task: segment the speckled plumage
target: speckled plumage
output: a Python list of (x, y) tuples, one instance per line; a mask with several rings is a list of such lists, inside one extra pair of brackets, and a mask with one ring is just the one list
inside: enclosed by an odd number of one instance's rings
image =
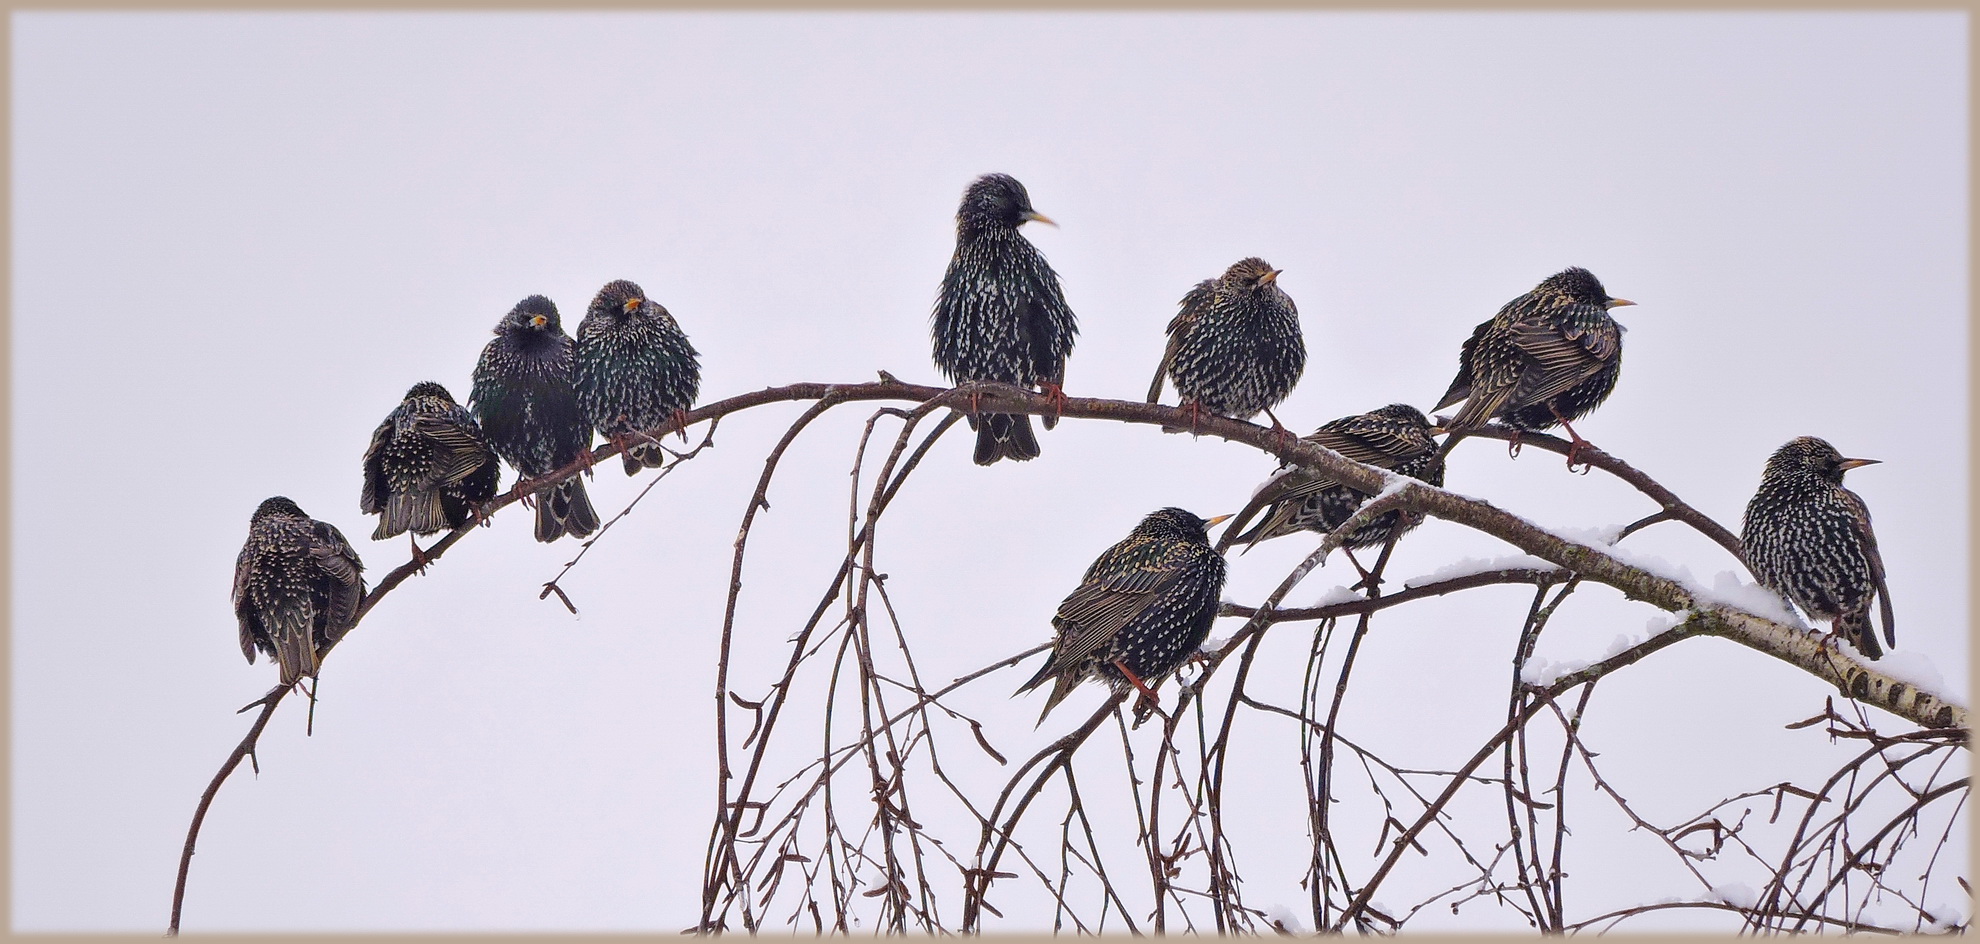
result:
[(1749, 566), (1760, 583), (1781, 594), (1812, 617), (1831, 621), (1834, 632), (1848, 639), (1867, 659), (1880, 659), (1883, 651), (1868, 615), (1873, 596), (1878, 600), (1885, 644), (1895, 646), (1892, 612), (1883, 565), (1867, 508), (1861, 497), (1841, 485), (1845, 471), (1877, 460), (1845, 459), (1828, 441), (1803, 436), (1786, 443), (1768, 459), (1760, 485), (1745, 512), (1741, 539)]
[[(957, 246), (942, 283), (932, 318), (933, 360), (951, 382), (994, 381), (1026, 387), (1063, 385), (1065, 366), (1077, 333), (1076, 319), (1065, 301), (1056, 275), (1036, 248), (1017, 231), (1027, 221), (1051, 222), (1033, 209), (1024, 186), (1009, 175), (989, 174), (975, 180), (966, 190), (957, 213)], [(1040, 455), (1028, 415), (986, 414), (969, 418), (978, 435), (973, 460), (983, 466), (1004, 458), (1024, 461)], [(1047, 416), (1044, 425), (1051, 430), (1057, 419)]]
[(1147, 515), (1127, 537), (1101, 554), (1085, 573), (1080, 586), (1064, 599), (1052, 621), (1058, 634), (1052, 654), (1039, 672), (1017, 690), (1022, 694), (1051, 679), (1054, 685), (1039, 722), (1085, 678), (1099, 676), (1117, 688), (1130, 684), (1116, 661), (1151, 687), (1182, 664), (1204, 642), (1214, 620), (1226, 574), (1226, 563), (1207, 541), (1207, 523), (1188, 511), (1170, 506)]
[(318, 674), (320, 653), (343, 636), (354, 620), (365, 593), (361, 559), (337, 528), (310, 518), (290, 499), (278, 496), (267, 499), (254, 511), (246, 541), (238, 557), (231, 598), (239, 621), (239, 640), (246, 660), (253, 664), (257, 650), (278, 661), (283, 686)]
[[(573, 383), (574, 342), (562, 331), (556, 306), (545, 296), (533, 295), (518, 303), (495, 327), (496, 337), (487, 344), (474, 371), (470, 405), (495, 452), (528, 477), (541, 476), (575, 461), (591, 444), (591, 424), (578, 404)], [(575, 475), (538, 497), (535, 537), (547, 543), (566, 535), (587, 536), (600, 526), (581, 479)]]
[(1608, 309), (1635, 303), (1610, 297), (1593, 274), (1581, 268), (1569, 268), (1544, 280), (1533, 290), (1506, 304), (1493, 318), (1479, 325), (1462, 347), (1458, 374), (1433, 411), (1465, 403), (1447, 425), (1450, 430), (1473, 429), (1495, 418), (1518, 430), (1540, 431), (1560, 424), (1555, 412), (1571, 423), (1594, 409), (1610, 395), (1618, 380), (1624, 328), (1608, 314)]
[[(1253, 544), (1303, 530), (1325, 535), (1348, 520), (1370, 496), (1335, 480), (1283, 464), (1233, 519), (1226, 532), (1235, 534), (1229, 544)], [(1426, 416), (1409, 405), (1393, 404), (1375, 410), (1330, 421), (1302, 439), (1336, 451), (1345, 457), (1442, 487), (1446, 466)], [(1421, 513), (1389, 512), (1352, 532), (1341, 545), (1350, 550), (1382, 545), (1394, 534), (1405, 533), (1422, 522)], [(1240, 529), (1262, 509), (1264, 516), (1249, 532)]]
[(1254, 256), (1231, 265), (1219, 278), (1199, 283), (1181, 299), (1178, 313), (1167, 326), (1168, 342), (1146, 400), (1158, 403), (1165, 379), (1172, 380), (1183, 404), (1245, 421), (1286, 399), (1299, 379), (1307, 358), (1296, 305), (1276, 283), (1279, 271)]
[(380, 515), (372, 539), (381, 540), (408, 532), (423, 536), (460, 527), (472, 519), (473, 507), (494, 497), (500, 473), (498, 459), (471, 413), (457, 404), (441, 384), (425, 382), (413, 386), (375, 431), (363, 460), (364, 482), (359, 505), (363, 513)]
[[(656, 428), (692, 406), (698, 394), (700, 372), (697, 352), (666, 307), (649, 300), (637, 283), (618, 279), (605, 285), (595, 296), (577, 330), (574, 383), (578, 400), (591, 424), (607, 439)], [(633, 475), (643, 467), (658, 467), (665, 462), (666, 452), (650, 442), (631, 442), (622, 455), (626, 474)]]

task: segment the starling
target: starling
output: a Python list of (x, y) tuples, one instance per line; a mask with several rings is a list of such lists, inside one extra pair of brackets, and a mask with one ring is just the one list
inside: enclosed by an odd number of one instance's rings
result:
[(249, 663), (254, 663), (256, 648), (278, 661), (283, 686), (318, 674), (320, 653), (340, 639), (353, 623), (365, 592), (360, 558), (335, 526), (311, 519), (290, 498), (272, 497), (261, 503), (252, 516), (248, 537), (238, 558), (232, 593), (233, 606), (239, 620), (241, 648)]
[[(1235, 517), (1225, 534), (1235, 534), (1224, 543), (1249, 545), (1304, 530), (1325, 535), (1348, 520), (1371, 495), (1326, 477), (1291, 465), (1282, 465)], [(1356, 461), (1383, 468), (1441, 488), (1446, 465), (1429, 422), (1415, 407), (1393, 403), (1373, 411), (1329, 421), (1304, 439)], [(1386, 513), (1350, 533), (1341, 544), (1351, 554), (1353, 550), (1381, 545), (1422, 523), (1422, 514), (1399, 510)], [(1265, 517), (1247, 532), (1241, 529), (1262, 508)]]
[[(588, 454), (592, 426), (579, 406), (572, 380), (574, 343), (561, 329), (558, 312), (551, 300), (538, 294), (522, 300), (499, 322), (474, 371), (470, 403), (493, 450), (527, 478), (548, 474)], [(537, 540), (551, 543), (567, 533), (584, 538), (600, 526), (581, 479), (575, 474), (541, 497), (537, 503), (535, 535)]]
[[(439, 383), (425, 382), (414, 385), (374, 433), (364, 457), (364, 483), (360, 501), (361, 512), (381, 516), (371, 538), (380, 541), (402, 533), (425, 535), (461, 527), (471, 519), (475, 506), (494, 497), (500, 472), (498, 460), (472, 415), (454, 401), (449, 392)], [(424, 557), (414, 540), (414, 557)]]
[[(953, 383), (992, 381), (1042, 389), (1056, 399), (1062, 399), (1065, 364), (1077, 332), (1076, 318), (1065, 302), (1057, 276), (1037, 250), (1017, 229), (1026, 221), (1053, 222), (1033, 209), (1024, 186), (1006, 174), (989, 174), (975, 180), (966, 190), (957, 213), (957, 243), (932, 314), (933, 361)], [(1006, 457), (1021, 461), (1037, 457), (1041, 451), (1026, 414), (976, 415), (973, 410), (969, 423), (978, 432), (973, 461), (986, 466)], [(1043, 419), (1047, 430), (1056, 426), (1056, 416)]]
[(1492, 319), (1479, 325), (1462, 347), (1458, 374), (1433, 411), (1464, 403), (1447, 427), (1454, 431), (1473, 429), (1497, 418), (1517, 432), (1564, 426), (1573, 440), (1569, 466), (1586, 443), (1570, 425), (1602, 403), (1614, 389), (1619, 373), (1623, 327), (1608, 314), (1609, 309), (1636, 303), (1608, 296), (1595, 275), (1573, 266), (1547, 278), (1534, 289), (1505, 305)]
[(1231, 265), (1220, 278), (1199, 283), (1182, 298), (1178, 313), (1167, 327), (1169, 340), (1146, 400), (1158, 403), (1165, 378), (1173, 380), (1183, 405), (1195, 414), (1203, 410), (1245, 421), (1285, 399), (1302, 374), (1306, 356), (1297, 310), (1289, 296), (1275, 283), (1280, 272), (1254, 256)]
[(1204, 520), (1187, 511), (1171, 506), (1149, 514), (1127, 537), (1107, 550), (1087, 570), (1079, 587), (1064, 599), (1052, 621), (1058, 633), (1054, 649), (1043, 668), (1017, 691), (1027, 692), (1049, 679), (1054, 685), (1039, 722), (1085, 678), (1098, 675), (1118, 690), (1131, 685), (1153, 702), (1152, 685), (1181, 665), (1204, 642), (1217, 612), (1227, 569), (1223, 557), (1210, 546), (1205, 529), (1228, 516)]
[(1782, 446), (1767, 461), (1760, 486), (1746, 508), (1741, 539), (1750, 568), (1761, 584), (1785, 596), (1812, 617), (1831, 621), (1833, 631), (1849, 639), (1862, 655), (1874, 661), (1883, 655), (1868, 612), (1873, 594), (1878, 600), (1885, 644), (1895, 646), (1891, 607), (1883, 566), (1867, 508), (1861, 497), (1842, 486), (1844, 472), (1880, 460), (1844, 458), (1830, 443), (1815, 437), (1799, 437)]
[(667, 453), (655, 442), (634, 440), (635, 435), (677, 418), (682, 419), (697, 397), (700, 375), (698, 354), (667, 309), (647, 298), (639, 285), (625, 279), (607, 283), (595, 296), (577, 330), (574, 381), (577, 398), (592, 426), (620, 446), (626, 475), (633, 475), (643, 468), (663, 465)]

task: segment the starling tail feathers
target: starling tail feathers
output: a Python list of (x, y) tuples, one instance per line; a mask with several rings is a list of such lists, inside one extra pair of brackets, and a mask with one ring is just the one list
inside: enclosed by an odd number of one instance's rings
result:
[(973, 458), (976, 465), (988, 466), (1003, 458), (1026, 461), (1039, 457), (1041, 450), (1027, 414), (987, 414), (980, 417), (976, 427), (977, 435)]
[(535, 536), (537, 540), (546, 543), (555, 541), (567, 534), (581, 538), (588, 536), (597, 530), (600, 523), (581, 479), (574, 476), (539, 496), (537, 502)]

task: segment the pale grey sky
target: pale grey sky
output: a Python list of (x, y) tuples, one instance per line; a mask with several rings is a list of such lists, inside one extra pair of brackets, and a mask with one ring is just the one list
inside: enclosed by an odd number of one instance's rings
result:
[[(1013, 173), (1061, 228), (1029, 227), (1082, 321), (1068, 392), (1138, 399), (1181, 293), (1246, 254), (1277, 265), (1304, 318), (1310, 364), (1279, 416), (1297, 430), (1397, 400), (1428, 408), (1448, 382), (1470, 328), (1552, 271), (1581, 264), (1626, 298), (1627, 356), (1617, 395), (1576, 428), (1734, 529), (1768, 452), (1803, 433), (1885, 462), (1849, 476), (1874, 512), (1901, 629), (1895, 655), (1967, 691), (1967, 22), (1960, 13), (270, 14), (14, 14), (13, 920), (16, 930), (161, 930), (193, 800), (246, 726), (232, 711), (272, 685), (273, 669), (241, 662), (227, 597), (234, 558), (256, 503), (283, 493), (352, 536), (375, 578), (405, 560), (403, 540), (374, 544), (355, 504), (368, 433), (414, 381), (439, 380), (461, 398), (488, 330), (523, 295), (551, 295), (571, 328), (600, 284), (630, 277), (673, 312), (704, 356), (703, 400), (798, 380), (934, 382), (926, 326), (963, 185), (988, 170)], [(671, 931), (693, 924), (712, 797), (710, 686), (732, 538), (764, 452), (801, 408), (789, 405), (725, 421), (716, 449), (677, 471), (565, 581), (583, 616), (535, 598), (577, 545), (539, 546), (514, 510), (388, 599), (326, 664), (314, 738), (287, 704), (262, 740), (260, 777), (241, 772), (220, 792), (192, 869), (186, 930), (574, 929)], [(1070, 420), (1043, 436), (1040, 461), (978, 469), (952, 434), (904, 492), (881, 552), (925, 678), (948, 679), (1050, 638), (1049, 614), (1093, 557), (1156, 506), (1233, 512), (1273, 463), (1233, 444)], [(1827, 691), (1803, 674), (1720, 640), (1691, 640), (1603, 684), (1586, 732), (1613, 777), (1675, 819), (1733, 792), (1824, 771), (1844, 750), (1781, 726), (1819, 712)], [(1417, 766), (1452, 767), (1498, 725), (1524, 592), (1492, 589), (1390, 613), (1364, 648), (1343, 725)], [(760, 694), (837, 562), (847, 465), (865, 409), (842, 407), (797, 443), (761, 528), (739, 633), (762, 657), (737, 668), (736, 690)], [(1653, 509), (1613, 479), (1567, 475), (1557, 457), (1473, 442), (1454, 455), (1447, 485), (1555, 527), (1620, 525)], [(1565, 606), (1540, 654), (1579, 659), (1643, 629), (1653, 610), (1589, 589)], [(1010, 753), (1027, 754), (1055, 735), (1007, 671), (960, 700)], [(1575, 869), (1577, 908), (1635, 902), (1657, 868), (1619, 828), (1610, 852)], [(1510, 548), (1435, 521), (1402, 543), (1390, 572), (1404, 577)], [(1293, 537), (1234, 561), (1227, 599), (1257, 602), (1313, 544)], [(1248, 897), (1298, 906), (1298, 838), (1245, 858)], [(1711, 544), (1664, 524), (1628, 540), (1703, 577), (1735, 567)], [(1282, 730), (1247, 753), (1267, 800), (1300, 783)], [(608, 517), (639, 489), (611, 464), (590, 488)], [(1338, 558), (1292, 594), (1302, 604), (1351, 579)], [(1274, 642), (1294, 697), (1304, 643), (1293, 630)], [(1341, 814), (1346, 844), (1369, 849), (1380, 821)], [(1477, 908), (1445, 923), (1510, 928), (1513, 916)], [(1062, 726), (1099, 701), (1095, 688), (1071, 699)]]

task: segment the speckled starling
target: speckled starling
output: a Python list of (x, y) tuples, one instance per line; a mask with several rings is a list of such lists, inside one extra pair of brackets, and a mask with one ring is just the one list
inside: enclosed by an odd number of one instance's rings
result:
[(1302, 374), (1306, 355), (1297, 309), (1288, 295), (1276, 284), (1280, 271), (1254, 256), (1231, 265), (1219, 279), (1201, 281), (1182, 298), (1178, 313), (1167, 326), (1168, 342), (1146, 400), (1158, 403), (1165, 379), (1173, 380), (1184, 408), (1246, 420), (1286, 399)]
[(1223, 557), (1210, 547), (1205, 528), (1229, 516), (1204, 520), (1187, 511), (1170, 506), (1147, 515), (1127, 537), (1107, 550), (1088, 568), (1079, 587), (1063, 600), (1052, 620), (1058, 636), (1048, 662), (1017, 692), (1029, 691), (1049, 679), (1054, 684), (1039, 722), (1083, 680), (1097, 675), (1118, 690), (1131, 685), (1153, 702), (1152, 686), (1181, 665), (1205, 641), (1217, 612), (1227, 569)]
[(623, 279), (606, 284), (594, 297), (576, 335), (575, 389), (580, 404), (597, 432), (621, 445), (625, 474), (633, 475), (643, 467), (658, 467), (664, 463), (667, 453), (655, 443), (632, 438), (635, 434), (684, 416), (697, 397), (700, 377), (698, 354), (666, 307), (648, 299), (639, 285)]
[[(1234, 518), (1226, 533), (1236, 535), (1225, 541), (1230, 544), (1252, 544), (1304, 530), (1325, 535), (1348, 520), (1371, 497), (1333, 479), (1289, 465), (1282, 465)], [(1446, 466), (1430, 424), (1421, 412), (1405, 404), (1392, 404), (1372, 411), (1330, 421), (1303, 439), (1330, 449), (1353, 460), (1382, 468), (1441, 487)], [(1383, 514), (1348, 535), (1341, 546), (1349, 551), (1380, 545), (1421, 523), (1422, 515), (1398, 510)], [(1263, 508), (1264, 516), (1248, 533), (1243, 526)]]
[[(364, 457), (364, 482), (360, 502), (361, 512), (380, 516), (371, 538), (379, 541), (401, 534), (426, 535), (463, 526), (471, 519), (475, 506), (494, 497), (500, 473), (497, 458), (474, 418), (439, 383), (425, 382), (414, 385), (375, 431)], [(415, 556), (423, 556), (414, 541)]]
[(341, 638), (353, 623), (365, 593), (361, 559), (335, 526), (309, 518), (291, 499), (277, 496), (262, 502), (252, 516), (248, 537), (237, 560), (231, 599), (239, 621), (240, 644), (247, 660), (253, 664), (257, 649), (278, 661), (283, 686), (318, 674), (320, 653)]
[[(977, 179), (966, 189), (957, 214), (957, 243), (932, 314), (933, 361), (953, 383), (992, 381), (1042, 389), (1061, 399), (1065, 365), (1077, 332), (1075, 316), (1065, 302), (1056, 274), (1033, 245), (1019, 234), (1018, 227), (1028, 221), (1053, 222), (1033, 209), (1024, 186), (1009, 175), (990, 174)], [(977, 432), (974, 462), (987, 466), (1003, 458), (1025, 461), (1041, 454), (1028, 416), (1020, 414), (971, 415), (970, 423)], [(1047, 430), (1056, 425), (1056, 416), (1043, 418)]]
[[(557, 308), (548, 298), (537, 294), (520, 301), (495, 327), (495, 337), (484, 349), (474, 372), (470, 403), (494, 451), (527, 477), (541, 476), (568, 465), (589, 450), (592, 427), (577, 400), (573, 382), (574, 342), (561, 329)], [(573, 475), (537, 499), (535, 539), (548, 543), (568, 534), (584, 538), (600, 525), (580, 477)]]
[(1830, 443), (1815, 437), (1799, 437), (1782, 446), (1768, 459), (1759, 488), (1745, 510), (1742, 540), (1748, 564), (1761, 584), (1785, 596), (1812, 617), (1831, 621), (1833, 631), (1849, 640), (1867, 659), (1880, 659), (1883, 652), (1868, 613), (1874, 595), (1878, 600), (1885, 644), (1895, 645), (1892, 611), (1883, 566), (1867, 508), (1861, 497), (1842, 486), (1844, 472), (1879, 460), (1844, 458)]
[(1536, 288), (1506, 304), (1492, 319), (1479, 325), (1462, 347), (1459, 370), (1450, 387), (1433, 411), (1464, 403), (1447, 425), (1453, 432), (1475, 428), (1497, 418), (1516, 431), (1537, 431), (1564, 425), (1574, 441), (1569, 463), (1586, 443), (1570, 424), (1600, 405), (1613, 391), (1618, 379), (1624, 329), (1608, 313), (1609, 309), (1635, 303), (1609, 296), (1595, 276), (1582, 268), (1568, 268), (1542, 281)]

